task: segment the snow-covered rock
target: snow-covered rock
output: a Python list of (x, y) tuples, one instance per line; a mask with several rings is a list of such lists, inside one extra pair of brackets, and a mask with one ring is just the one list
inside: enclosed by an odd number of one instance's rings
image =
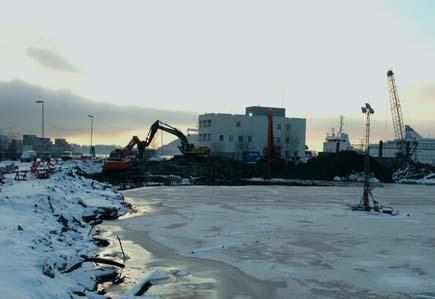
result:
[[(101, 168), (101, 163), (90, 161), (68, 161), (58, 166), (62, 169), (45, 180), (38, 180), (28, 172), (26, 181), (14, 181), (14, 174), (6, 174), (4, 183), (0, 192), (0, 259), (2, 263), (0, 270), (0, 293), (2, 298), (72, 298), (76, 292), (82, 293), (86, 290), (93, 291), (96, 285), (95, 276), (95, 267), (92, 263), (86, 262), (78, 269), (69, 273), (63, 273), (63, 271), (84, 257), (95, 257), (99, 250), (92, 237), (87, 235), (92, 231), (91, 226), (85, 222), (83, 216), (98, 213), (98, 209), (110, 208), (116, 210), (116, 215), (121, 215), (127, 211), (127, 206), (123, 201), (123, 197), (104, 184), (81, 176), (80, 173), (87, 173), (98, 172)], [(31, 163), (16, 163), (20, 170), (30, 169)], [(0, 166), (8, 163), (3, 161)]]

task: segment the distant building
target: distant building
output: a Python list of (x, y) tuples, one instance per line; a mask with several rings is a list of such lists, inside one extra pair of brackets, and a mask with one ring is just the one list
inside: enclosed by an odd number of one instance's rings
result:
[(0, 135), (0, 151), (7, 151), (9, 142), (9, 139), (7, 135)]
[(0, 135), (0, 161), (4, 159), (6, 159), (7, 154), (9, 145), (9, 139), (7, 135)]
[(263, 155), (263, 151), (267, 144), (268, 124), (268, 119), (267, 114), (271, 109), (273, 116), (273, 124), (274, 144), (281, 157), (289, 160), (293, 160), (297, 161), (305, 159), (306, 120), (302, 118), (291, 118), (285, 117), (285, 108), (276, 108), (256, 106), (246, 108), (244, 115), (240, 114), (232, 114), (210, 113), (198, 116), (198, 128), (199, 144), (210, 148), (212, 155), (221, 155), (240, 160), (253, 161), (257, 158)]
[[(432, 164), (435, 165), (435, 138), (424, 138), (408, 125), (405, 125), (405, 137), (406, 141), (418, 143), (415, 151), (411, 158), (415, 161)], [(382, 148), (382, 152), (380, 152), (379, 144), (370, 144), (369, 148), (369, 152), (371, 156), (376, 157), (382, 156), (384, 158), (392, 158), (396, 157), (398, 153), (398, 149), (396, 141), (384, 141)]]
[(32, 149), (32, 150), (36, 148), (38, 141), (38, 137), (36, 135), (32, 135), (24, 134), (23, 137), (23, 146), (27, 146), (28, 149), (30, 145)]

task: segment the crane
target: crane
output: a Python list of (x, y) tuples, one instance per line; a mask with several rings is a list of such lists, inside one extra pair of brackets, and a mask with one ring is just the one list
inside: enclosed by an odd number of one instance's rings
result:
[(409, 160), (416, 148), (418, 143), (416, 141), (410, 142), (406, 140), (405, 128), (403, 120), (401, 104), (399, 98), (395, 80), (393, 71), (389, 70), (387, 73), (389, 94), (390, 96), (390, 105), (391, 111), (396, 144), (398, 151), (397, 156), (402, 159)]

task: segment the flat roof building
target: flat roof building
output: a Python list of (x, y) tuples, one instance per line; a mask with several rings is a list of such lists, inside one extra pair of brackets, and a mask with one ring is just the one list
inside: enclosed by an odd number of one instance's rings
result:
[(221, 155), (230, 157), (240, 160), (246, 160), (253, 163), (255, 159), (263, 156), (263, 150), (267, 145), (268, 123), (267, 113), (272, 110), (273, 120), (273, 128), (274, 144), (281, 157), (289, 160), (300, 161), (305, 159), (306, 120), (302, 118), (291, 118), (285, 117), (285, 108), (279, 108), (256, 106), (252, 106), (245, 109), (245, 114), (233, 114), (211, 113), (199, 115), (198, 120), (198, 124), (199, 144), (205, 146), (209, 147), (212, 155)]

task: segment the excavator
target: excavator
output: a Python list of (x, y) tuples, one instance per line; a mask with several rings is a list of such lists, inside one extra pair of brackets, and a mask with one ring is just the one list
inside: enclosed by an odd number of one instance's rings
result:
[(180, 152), (184, 155), (195, 156), (208, 156), (210, 152), (208, 147), (200, 146), (196, 146), (188, 141), (187, 137), (178, 129), (157, 119), (152, 125), (145, 140), (141, 141), (137, 136), (133, 136), (127, 146), (122, 149), (116, 149), (110, 153), (109, 158), (105, 160), (103, 167), (104, 171), (116, 171), (125, 170), (131, 168), (133, 164), (133, 162), (130, 156), (134, 147), (137, 146), (138, 153), (137, 160), (143, 161), (145, 149), (150, 145), (156, 134), (159, 130), (175, 135), (180, 139), (181, 143), (179, 147)]

